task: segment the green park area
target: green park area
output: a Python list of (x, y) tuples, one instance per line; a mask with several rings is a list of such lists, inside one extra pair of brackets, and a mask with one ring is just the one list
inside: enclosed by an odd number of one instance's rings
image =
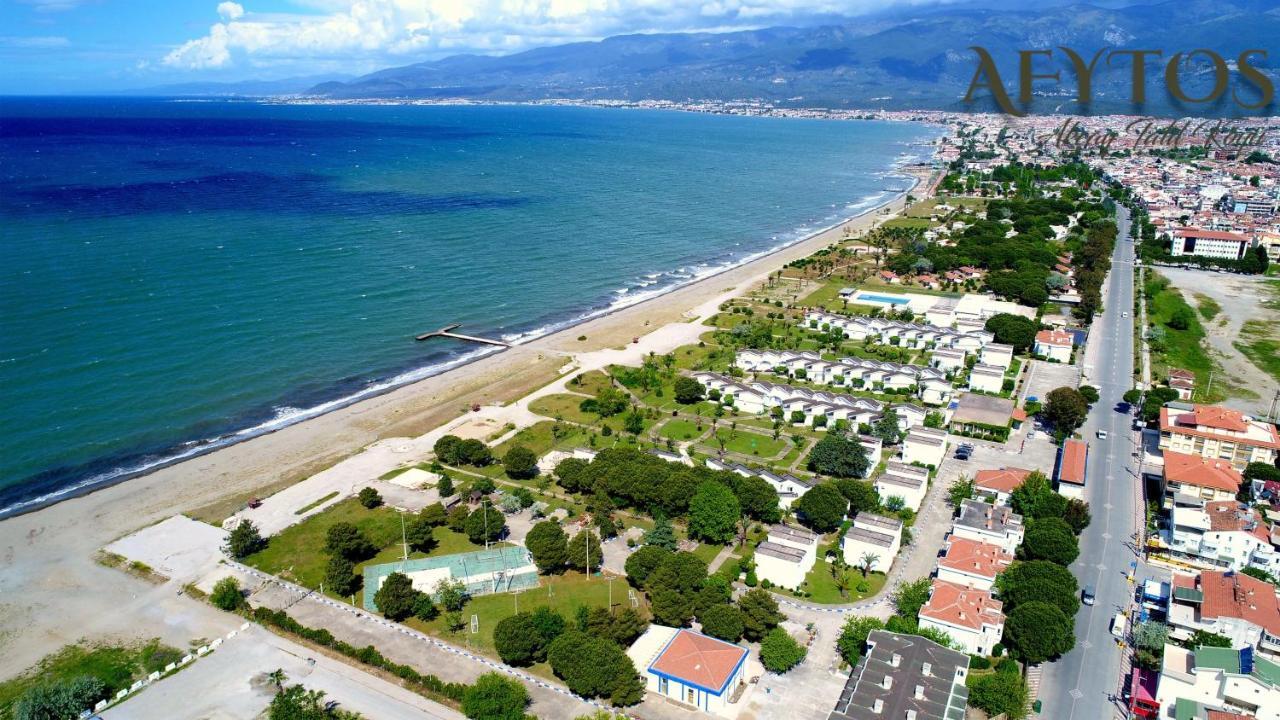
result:
[[(69, 645), (46, 657), (23, 674), (0, 683), (0, 718), (18, 718), (17, 705), (21, 702), (27, 705), (25, 717), (54, 717), (34, 711), (34, 700), (42, 687), (59, 687), (75, 695), (76, 708), (72, 717), (100, 700), (113, 696), (116, 692), (182, 658), (187, 651), (163, 645), (157, 639), (148, 642), (124, 645), (112, 644), (81, 644)], [(49, 708), (47, 704), (41, 703), (40, 707)]]
[[(1148, 337), (1152, 355), (1152, 369), (1157, 377), (1166, 377), (1170, 368), (1181, 368), (1195, 373), (1198, 394), (1207, 392), (1209, 376), (1215, 369), (1215, 364), (1206, 347), (1204, 329), (1196, 312), (1176, 288), (1172, 287), (1167, 279), (1152, 271), (1146, 276), (1144, 291), (1148, 304), (1148, 316), (1151, 326)], [(1216, 388), (1203, 396), (1197, 396), (1196, 401), (1215, 402), (1224, 398), (1224, 394)], [(1220, 376), (1215, 385), (1221, 388), (1223, 380)]]

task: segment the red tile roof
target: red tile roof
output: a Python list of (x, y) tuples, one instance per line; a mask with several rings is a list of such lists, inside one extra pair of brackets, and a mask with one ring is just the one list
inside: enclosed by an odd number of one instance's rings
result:
[(1237, 531), (1246, 532), (1265, 543), (1270, 543), (1269, 531), (1258, 512), (1233, 500), (1206, 502), (1204, 509), (1212, 532), (1230, 532)]
[(960, 537), (952, 537), (948, 543), (945, 554), (938, 562), (939, 566), (989, 579), (993, 579), (1013, 562), (1014, 557), (1012, 553), (1003, 547)]
[(1243, 481), (1241, 474), (1227, 461), (1170, 451), (1164, 451), (1164, 477), (1167, 482), (1175, 482), (1237, 493)]
[(1243, 235), (1228, 232), (1198, 229), (1200, 228), (1184, 228), (1176, 231), (1176, 235), (1180, 237), (1189, 237), (1209, 239), (1230, 240), (1249, 242), (1249, 238)]
[(746, 648), (683, 629), (678, 631), (650, 668), (668, 676), (697, 686), (715, 693), (722, 691), (747, 653)]
[(1083, 441), (1075, 439), (1068, 439), (1063, 447), (1061, 460), (1058, 471), (1058, 481), (1083, 486), (1085, 482), (1088, 445)]
[(919, 611), (920, 616), (976, 631), (980, 631), (984, 624), (991, 625), (1002, 625), (1004, 621), (1002, 610), (1002, 603), (994, 599), (990, 591), (980, 590), (957, 584), (935, 579), (929, 601)]
[(1021, 408), (1015, 407), (1011, 414), (1011, 418), (1016, 421), (1022, 422), (1027, 420), (1027, 415), (1025, 410)]
[(1188, 419), (1184, 413), (1183, 418), (1198, 426), (1203, 426), (1236, 432), (1246, 432), (1249, 424), (1244, 420), (1242, 412), (1219, 406), (1213, 406), (1197, 405), (1195, 410)]
[(1043, 344), (1061, 346), (1071, 346), (1073, 341), (1072, 334), (1064, 331), (1050, 330), (1040, 330), (1035, 337), (1035, 342)]
[(1268, 439), (1256, 438), (1225, 434), (1225, 428), (1210, 426), (1210, 430), (1201, 430), (1196, 426), (1203, 420), (1224, 423), (1229, 421), (1218, 414), (1212, 413), (1201, 414), (1201, 410), (1219, 409), (1231, 414), (1237, 411), (1211, 406), (1196, 405), (1194, 411), (1183, 411), (1171, 415), (1169, 406), (1162, 407), (1160, 413), (1160, 428), (1162, 433), (1168, 432), (1210, 439), (1227, 439), (1246, 446), (1280, 449), (1280, 435), (1272, 425), (1261, 423), (1253, 427), (1268, 432)]
[(1264, 629), (1272, 635), (1280, 635), (1280, 603), (1277, 599), (1276, 588), (1267, 582), (1240, 573), (1205, 571), (1200, 574), (1199, 583), (1204, 597), (1201, 606), (1201, 617), (1208, 619), (1222, 617), (1239, 618)]
[(983, 470), (975, 474), (974, 481), (976, 487), (996, 492), (1009, 493), (1019, 486), (1032, 471), (1020, 468), (1004, 468), (997, 470)]
[(1207, 710), (1206, 720), (1256, 720), (1255, 716), (1217, 710)]

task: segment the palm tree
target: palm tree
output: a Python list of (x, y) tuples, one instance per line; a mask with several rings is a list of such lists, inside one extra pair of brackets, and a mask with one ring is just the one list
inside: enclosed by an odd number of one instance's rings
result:
[(862, 575), (865, 579), (872, 568), (879, 560), (880, 556), (876, 554), (868, 552), (863, 554), (860, 559)]
[(278, 691), (282, 691), (284, 682), (287, 680), (287, 676), (285, 672), (282, 668), (278, 668), (268, 674), (267, 679), (276, 686)]
[(847, 598), (848, 591), (852, 584), (847, 571), (843, 566), (843, 562), (832, 563), (833, 581), (842, 598)]

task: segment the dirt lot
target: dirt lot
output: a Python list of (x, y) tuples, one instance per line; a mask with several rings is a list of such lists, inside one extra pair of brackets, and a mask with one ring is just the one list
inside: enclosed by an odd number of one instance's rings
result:
[(1210, 320), (1201, 315), (1213, 356), (1232, 385), (1249, 389), (1257, 397), (1232, 397), (1222, 404), (1256, 415), (1264, 415), (1280, 386), (1280, 382), (1246, 357), (1235, 345), (1242, 341), (1241, 330), (1249, 321), (1256, 321), (1252, 327), (1276, 328), (1280, 322), (1280, 304), (1263, 277), (1163, 267), (1158, 270), (1178, 288), (1193, 307), (1202, 308), (1203, 297), (1209, 298), (1221, 308)]

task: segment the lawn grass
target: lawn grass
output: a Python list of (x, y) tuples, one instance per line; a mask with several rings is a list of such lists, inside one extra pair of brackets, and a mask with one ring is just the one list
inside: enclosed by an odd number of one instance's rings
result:
[[(1213, 394), (1208, 397), (1201, 396), (1208, 384), (1209, 376), (1216, 366), (1204, 343), (1205, 333), (1196, 313), (1177, 289), (1170, 286), (1168, 280), (1153, 271), (1147, 276), (1144, 292), (1148, 299), (1148, 321), (1164, 330), (1165, 338), (1163, 343), (1152, 343), (1152, 363), (1156, 376), (1166, 376), (1169, 368), (1183, 368), (1196, 374), (1197, 395), (1196, 400), (1204, 402), (1213, 402), (1224, 398), (1217, 390), (1223, 383), (1215, 382)], [(1169, 327), (1168, 322), (1181, 308), (1189, 311), (1190, 323), (1185, 330)]]
[(700, 429), (696, 422), (682, 418), (671, 418), (664, 423), (657, 432), (662, 437), (677, 441), (690, 440), (705, 432), (705, 425)]
[(579, 407), (585, 397), (571, 394), (562, 393), (545, 396), (537, 399), (530, 403), (529, 409), (533, 412), (551, 418), (557, 418), (586, 425), (591, 425), (599, 419), (594, 413), (583, 412)]
[(580, 447), (586, 445), (589, 432), (582, 428), (568, 423), (557, 423), (553, 421), (543, 421), (522, 429), (509, 439), (493, 449), (495, 457), (503, 457), (513, 446), (520, 445), (526, 447), (540, 457), (555, 448), (566, 449)]
[(596, 395), (600, 390), (612, 386), (610, 379), (605, 373), (599, 370), (591, 370), (579, 376), (576, 384), (571, 381), (566, 387), (575, 392), (580, 392), (589, 395)]
[(723, 550), (723, 546), (705, 543), (701, 543), (692, 553), (710, 566), (718, 554)]
[[(782, 453), (786, 448), (788, 441), (781, 436), (776, 440), (769, 436), (743, 431), (734, 431), (729, 428), (720, 427), (716, 432), (716, 436), (723, 439), (727, 451), (745, 455), (749, 455), (770, 458)], [(717, 449), (719, 444), (712, 441)]]
[(937, 224), (927, 218), (911, 217), (898, 217), (887, 221), (881, 225), (885, 228), (913, 228), (928, 229), (933, 225)]
[[(841, 596), (831, 573), (830, 564), (820, 560), (833, 545), (824, 545), (819, 547), (818, 554), (819, 560), (807, 575), (801, 589), (809, 595), (805, 597), (784, 589), (772, 588), (776, 592), (817, 604), (840, 604), (858, 601), (878, 594), (885, 584), (886, 578), (885, 573), (871, 573), (864, 579), (859, 569), (849, 568), (851, 585), (846, 596)], [(866, 585), (865, 593), (856, 590), (863, 581)]]
[(1200, 314), (1206, 321), (1210, 321), (1221, 312), (1221, 307), (1213, 298), (1201, 293), (1195, 293), (1194, 295)]
[[(443, 616), (427, 623), (411, 618), (407, 624), (458, 644), (462, 644), (496, 658), (493, 642), (493, 629), (500, 621), (515, 614), (517, 602), (521, 612), (531, 611), (543, 605), (557, 611), (571, 624), (579, 607), (605, 607), (609, 605), (611, 584), (613, 608), (620, 609), (631, 606), (628, 597), (628, 586), (625, 579), (615, 578), (610, 582), (606, 576), (594, 576), (590, 578), (579, 572), (568, 572), (562, 575), (540, 576), (540, 587), (518, 593), (502, 593), (475, 597), (468, 601), (462, 612), (468, 626), (459, 633), (448, 631)], [(638, 610), (647, 618), (648, 610), (642, 593), (636, 593)], [(479, 632), (470, 633), (470, 619), (473, 614), (478, 617)], [(550, 676), (544, 666), (539, 674)]]
[[(400, 512), (386, 506), (366, 509), (351, 497), (271, 537), (265, 549), (244, 559), (246, 564), (309, 588), (318, 588), (323, 581), (329, 557), (325, 549), (326, 533), (337, 522), (349, 522), (357, 526), (379, 551), (376, 556), (356, 567), (358, 575), (365, 564), (387, 562), (403, 557)], [(434, 534), (438, 544), (429, 555), (440, 555), (477, 550), (483, 547), (472, 544), (464, 535), (442, 528), (436, 528)], [(427, 557), (425, 553), (413, 552), (410, 557)]]
[(1275, 378), (1280, 379), (1280, 337), (1274, 332), (1271, 323), (1259, 320), (1248, 320), (1242, 327), (1239, 335), (1240, 339), (1233, 343), (1234, 347), (1247, 357), (1254, 365)]
[(82, 676), (90, 676), (102, 681), (112, 697), (119, 689), (127, 688), (135, 680), (145, 678), (151, 671), (162, 671), (167, 664), (179, 660), (186, 651), (163, 645), (157, 639), (146, 643), (127, 645), (102, 644), (98, 645), (79, 644), (69, 645), (39, 661), (36, 665), (20, 675), (0, 683), (0, 718), (14, 718), (14, 705), (27, 690), (42, 684), (56, 684), (70, 681)]

